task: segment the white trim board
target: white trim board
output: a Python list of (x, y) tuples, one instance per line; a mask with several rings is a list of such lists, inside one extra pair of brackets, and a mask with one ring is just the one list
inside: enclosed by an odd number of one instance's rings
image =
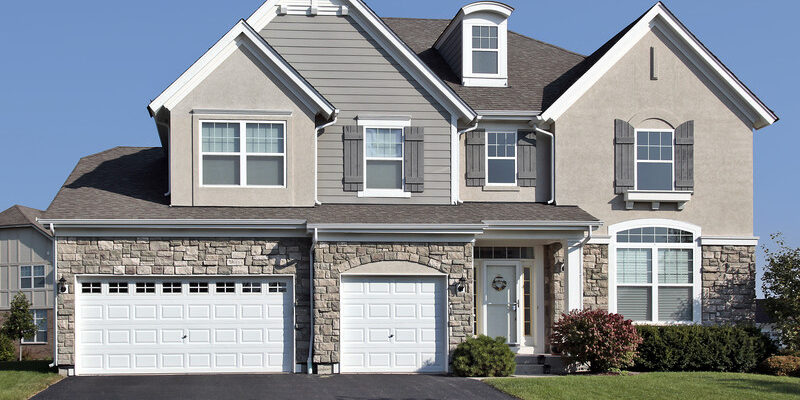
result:
[(236, 50), (240, 47), (244, 47), (249, 51), (283, 84), (292, 91), (305, 106), (312, 110), (322, 111), (329, 118), (335, 111), (335, 107), (312, 86), (287, 62), (244, 20), (240, 20), (202, 56), (154, 100), (147, 107), (153, 117), (162, 107), (170, 110), (195, 88), (231, 55)]
[(701, 246), (707, 246), (711, 245), (716, 246), (754, 246), (758, 245), (759, 237), (751, 236), (702, 236), (699, 240)]
[(649, 10), (587, 71), (541, 115), (544, 120), (550, 122), (557, 120), (564, 113), (652, 29), (657, 29), (662, 32), (717, 86), (752, 122), (756, 130), (778, 121), (778, 117), (762, 102), (673, 15), (662, 2), (658, 2)]

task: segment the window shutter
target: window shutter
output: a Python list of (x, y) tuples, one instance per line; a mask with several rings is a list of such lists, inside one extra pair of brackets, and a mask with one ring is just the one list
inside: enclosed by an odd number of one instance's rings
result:
[(675, 129), (675, 158), (674, 162), (675, 182), (675, 190), (689, 191), (693, 190), (694, 185), (693, 176), (693, 154), (694, 132), (694, 120), (683, 123)]
[(363, 190), (364, 177), (363, 128), (353, 125), (343, 126), (343, 191), (358, 191)]
[(623, 193), (627, 190), (634, 188), (635, 151), (634, 146), (634, 128), (627, 122), (616, 118), (614, 122), (615, 136), (615, 193)]
[(406, 127), (404, 130), (404, 155), (405, 191), (410, 192), (423, 192), (424, 186), (424, 127)]
[(532, 130), (518, 130), (517, 155), (517, 178), (518, 186), (523, 187), (535, 187), (537, 175), (536, 162), (536, 133)]
[(481, 187), (485, 185), (486, 174), (485, 167), (485, 130), (480, 129), (469, 132), (466, 135), (466, 186), (477, 187)]

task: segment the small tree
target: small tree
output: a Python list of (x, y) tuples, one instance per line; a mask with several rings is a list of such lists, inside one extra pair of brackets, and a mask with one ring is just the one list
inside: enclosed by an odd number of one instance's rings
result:
[(30, 304), (23, 293), (18, 292), (12, 300), (10, 313), (4, 323), (2, 328), (2, 332), (11, 339), (15, 339), (19, 341), (19, 361), (22, 361), (22, 339), (28, 337), (35, 335), (37, 331), (37, 327), (34, 323), (33, 317), (29, 309)]
[(580, 311), (574, 310), (567, 314), (562, 314), (561, 319), (553, 325), (552, 344), (560, 349), (567, 364), (573, 366), (581, 364), (588, 364), (590, 371), (597, 373), (618, 370), (633, 365), (637, 349), (642, 340), (632, 322), (619, 314), (611, 314), (603, 310)]
[(792, 248), (786, 245), (782, 235), (779, 233), (770, 235), (777, 245), (777, 250), (772, 251), (764, 247), (766, 265), (764, 273), (762, 286), (766, 299), (766, 307), (772, 318), (773, 322), (780, 333), (781, 343), (791, 351), (800, 351), (800, 248)]

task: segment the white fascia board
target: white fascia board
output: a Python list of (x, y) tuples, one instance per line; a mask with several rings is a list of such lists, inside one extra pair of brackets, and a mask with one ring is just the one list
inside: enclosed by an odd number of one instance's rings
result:
[(540, 221), (534, 220), (529, 221), (519, 220), (512, 221), (502, 220), (484, 220), (483, 223), (487, 225), (487, 229), (498, 230), (554, 230), (577, 229), (581, 230), (592, 229), (596, 229), (604, 224), (600, 221), (552, 221), (544, 220)]
[[(335, 107), (314, 88), (290, 65), (244, 20), (241, 20), (230, 30), (149, 105), (150, 115), (155, 115), (162, 107), (170, 109), (176, 105), (198, 85), (240, 46), (244, 46), (253, 54), (285, 85), (310, 109), (322, 111), (328, 118), (335, 112)], [(247, 37), (247, 41), (238, 39), (242, 36)]]
[(472, 235), (482, 233), (486, 225), (480, 224), (354, 224), (340, 223), (338, 224), (308, 224), (308, 229), (310, 232), (315, 231), (329, 233), (370, 234), (460, 234)]
[(700, 245), (705, 246), (711, 245), (714, 246), (754, 246), (758, 245), (759, 237), (751, 236), (702, 236), (700, 239)]
[(57, 228), (119, 228), (132, 227), (153, 229), (164, 228), (169, 229), (178, 228), (182, 229), (191, 228), (218, 228), (233, 229), (237, 228), (256, 229), (299, 229), (305, 227), (306, 221), (297, 219), (244, 219), (240, 220), (232, 219), (42, 219), (41, 223), (49, 225), (50, 224)]
[(725, 82), (724, 92), (732, 92), (739, 101), (744, 103), (760, 117), (753, 120), (754, 128), (758, 129), (776, 122), (778, 117), (770, 110), (751, 92), (672, 14), (660, 1), (648, 11), (632, 28), (542, 114), (543, 121), (554, 122), (583, 95), (637, 43), (653, 28), (662, 24), (674, 32), (683, 44), (688, 45), (715, 74)]

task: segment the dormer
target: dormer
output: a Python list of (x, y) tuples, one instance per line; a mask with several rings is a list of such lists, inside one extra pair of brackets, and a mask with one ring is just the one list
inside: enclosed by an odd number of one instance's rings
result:
[(508, 19), (514, 9), (507, 5), (492, 1), (480, 1), (463, 6), (434, 44), (434, 48), (438, 50), (450, 66), (460, 76), (462, 85), (467, 86), (490, 87), (504, 87), (508, 85), (507, 61), (507, 27)]

